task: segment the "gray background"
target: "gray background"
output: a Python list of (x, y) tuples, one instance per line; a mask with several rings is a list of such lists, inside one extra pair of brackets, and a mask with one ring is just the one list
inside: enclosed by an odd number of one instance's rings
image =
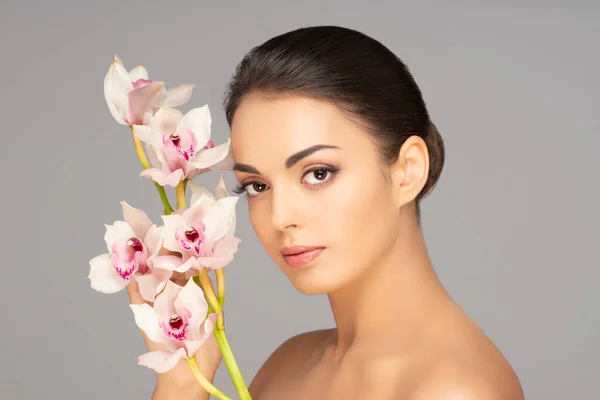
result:
[[(338, 24), (361, 30), (384, 42), (409, 65), (422, 89), (447, 146), (448, 160), (438, 188), (424, 203), (424, 228), (434, 265), (453, 296), (497, 344), (518, 372), (528, 399), (600, 399), (598, 293), (600, 257), (597, 247), (600, 235), (598, 174), (600, 170), (600, 7), (598, 2), (468, 2), (424, 2), (393, 5), (389, 2), (308, 2), (298, 7), (281, 1), (223, 2), (162, 2), (105, 0), (96, 2), (3, 1), (0, 7), (0, 101), (3, 232), (0, 301), (3, 307), (0, 349), (0, 399), (149, 399), (154, 383), (153, 371), (137, 366), (133, 358), (145, 351), (123, 292), (109, 297), (91, 290), (87, 280), (89, 258), (105, 251), (103, 225), (120, 218), (120, 199), (145, 210), (158, 223), (161, 203), (151, 182), (137, 177), (140, 167), (131, 146), (129, 131), (111, 118), (103, 96), (103, 78), (115, 52), (129, 68), (144, 62), (153, 78), (171, 84), (194, 83), (198, 86), (184, 111), (208, 103), (212, 109), (214, 140), (224, 142), (228, 133), (221, 104), (226, 83), (246, 50), (277, 34), (305, 25)], [(297, 294), (254, 237), (243, 198), (238, 207), (240, 253), (227, 270), (228, 337), (248, 383), (270, 352), (284, 339), (303, 331), (333, 326), (325, 296), (308, 297)], [(216, 379), (217, 386), (235, 395), (224, 366)], [(197, 178), (196, 182), (214, 188), (217, 172)]]

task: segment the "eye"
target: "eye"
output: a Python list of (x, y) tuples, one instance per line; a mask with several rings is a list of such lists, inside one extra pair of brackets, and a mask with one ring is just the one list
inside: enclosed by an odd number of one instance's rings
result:
[(242, 185), (238, 185), (233, 191), (234, 193), (239, 194), (246, 192), (249, 197), (255, 196), (266, 190), (267, 185), (259, 182), (253, 181), (255, 182), (248, 182)]
[(308, 171), (304, 176), (308, 184), (315, 186), (321, 185), (325, 183), (331, 179), (335, 173), (339, 172), (339, 168), (335, 167), (317, 167), (319, 168), (314, 168)]

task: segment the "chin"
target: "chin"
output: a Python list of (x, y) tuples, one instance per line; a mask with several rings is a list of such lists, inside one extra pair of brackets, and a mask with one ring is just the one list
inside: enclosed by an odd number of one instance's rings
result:
[(318, 265), (319, 264), (303, 269), (295, 269), (290, 271), (290, 267), (285, 264), (286, 274), (292, 285), (301, 293), (307, 295), (315, 295), (332, 293), (344, 286), (345, 279), (350, 277), (340, 276), (339, 271), (336, 275), (334, 266), (329, 266), (332, 268), (326, 268), (326, 265)]

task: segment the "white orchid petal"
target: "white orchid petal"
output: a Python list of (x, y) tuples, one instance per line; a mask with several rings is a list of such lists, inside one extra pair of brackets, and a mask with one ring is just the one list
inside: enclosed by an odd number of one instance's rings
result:
[(164, 100), (166, 96), (166, 90), (164, 87), (164, 82), (157, 81), (148, 84), (148, 85), (132, 90), (128, 93), (128, 99), (129, 105), (127, 117), (129, 124), (143, 125), (147, 125), (152, 117), (154, 108), (155, 106), (159, 106)]
[(144, 65), (139, 65), (130, 70), (129, 72), (129, 76), (132, 82), (134, 82), (140, 79), (148, 80), (148, 73)]
[(229, 151), (226, 157), (209, 168), (212, 170), (217, 171), (232, 171), (235, 164), (232, 152)]
[(116, 221), (111, 225), (105, 225), (106, 231), (104, 237), (109, 253), (112, 249), (113, 245), (116, 241), (126, 241), (135, 236), (134, 232), (130, 225), (123, 221)]
[(138, 357), (137, 356), (138, 365), (145, 366), (153, 370), (157, 373), (166, 373), (176, 366), (180, 359), (185, 358), (186, 354), (185, 349), (181, 348), (176, 351), (177, 352), (171, 353), (163, 350), (149, 352)]
[(139, 176), (148, 178), (159, 184), (161, 186), (170, 186), (175, 187), (184, 179), (184, 175), (183, 170), (179, 169), (171, 173), (166, 172), (163, 170), (155, 168), (151, 168), (142, 171)]
[(143, 239), (150, 228), (153, 224), (144, 211), (130, 206), (126, 201), (121, 201), (122, 209), (124, 220), (132, 229), (135, 237)]
[(164, 289), (156, 298), (154, 304), (154, 309), (156, 312), (160, 321), (169, 321), (172, 315), (176, 313), (177, 311), (174, 305), (174, 303), (182, 287), (170, 280), (168, 280), (165, 285)]
[(133, 85), (125, 68), (119, 58), (115, 55), (112, 63), (105, 77), (104, 84), (104, 89), (105, 99), (112, 116), (119, 124), (128, 124), (126, 118), (128, 107), (128, 92), (133, 89)]
[(163, 233), (163, 246), (167, 249), (172, 251), (179, 252), (182, 250), (179, 243), (176, 238), (176, 232), (182, 229), (186, 229), (188, 227), (188, 223), (182, 215), (173, 213), (169, 215), (162, 215), (161, 218), (163, 221), (164, 226)]
[(159, 256), (154, 259), (153, 264), (156, 268), (159, 268), (164, 270), (185, 273), (198, 264), (196, 259), (193, 257), (188, 258), (185, 262), (179, 257), (175, 256)]
[[(143, 238), (143, 242), (147, 248), (149, 253), (151, 257), (156, 256), (161, 248), (163, 239), (162, 234), (164, 226), (160, 226), (152, 225), (148, 230), (145, 237)], [(147, 260), (151, 262), (151, 259)]]
[(216, 199), (220, 199), (225, 197), (229, 197), (229, 195), (225, 184), (224, 177), (222, 174), (216, 186), (215, 192), (216, 196)]
[(207, 189), (193, 182), (188, 182), (188, 187), (192, 194), (190, 203), (192, 207), (197, 201), (201, 199), (202, 195), (206, 196), (211, 200), (214, 202), (216, 200), (212, 193)]
[(211, 208), (206, 206), (206, 202), (201, 199), (195, 203), (189, 208), (185, 210), (182, 215), (187, 225), (190, 225), (196, 227), (200, 226), (203, 222), (203, 220), (207, 212)]
[(149, 144), (154, 144), (155, 140), (151, 130), (149, 126), (145, 125), (133, 125), (134, 135), (138, 138), (143, 142)]
[(160, 160), (164, 160), (164, 156), (162, 154), (158, 153), (157, 152), (157, 145), (153, 145), (147, 144), (145, 146), (146, 153), (152, 167), (159, 169), (163, 169), (164, 167), (164, 162)]
[(182, 118), (178, 125), (177, 130), (180, 132), (191, 131), (195, 137), (200, 148), (206, 145), (210, 138), (210, 134), (212, 121), (208, 105), (207, 105), (190, 110), (190, 111)]
[(179, 110), (166, 106), (162, 106), (157, 111), (149, 125), (155, 137), (160, 139), (161, 144), (163, 139), (169, 136), (177, 130), (177, 126), (183, 117), (183, 114)]
[(189, 321), (190, 325), (188, 331), (190, 335), (189, 340), (196, 340), (199, 338), (200, 326), (204, 322), (208, 308), (208, 305), (205, 299), (203, 290), (197, 285), (193, 279), (190, 279), (180, 291), (174, 302), (175, 309), (178, 315), (182, 315), (186, 309), (188, 311), (192, 314)]
[(196, 85), (192, 84), (182, 84), (173, 87), (167, 90), (167, 95), (165, 100), (163, 104), (167, 106), (174, 107), (180, 106), (186, 103), (190, 99), (192, 92)]
[(151, 341), (158, 343), (164, 342), (164, 336), (160, 330), (159, 323), (159, 314), (148, 304), (130, 304), (130, 307), (134, 315), (135, 323), (146, 335)]
[(157, 294), (164, 288), (163, 283), (164, 283), (171, 278), (173, 272), (158, 268), (153, 268), (151, 272), (144, 275), (135, 275), (135, 278), (138, 283), (140, 293), (145, 300), (150, 302), (154, 302)]
[(211, 313), (205, 320), (203, 324), (201, 329), (199, 329), (197, 339), (192, 341), (186, 341), (187, 355), (191, 358), (214, 332), (214, 328), (219, 315), (219, 314)]
[(206, 227), (205, 234), (205, 239), (208, 243), (212, 243), (224, 237), (229, 232), (233, 222), (233, 217), (235, 213), (235, 207), (239, 198), (231, 196), (216, 201), (212, 207), (208, 211), (203, 221)]
[(115, 293), (120, 291), (126, 287), (129, 281), (122, 279), (116, 272), (112, 264), (112, 256), (108, 253), (106, 253), (95, 257), (89, 261), (90, 269), (88, 277), (91, 288), (102, 293), (109, 294)]
[(209, 149), (206, 149), (199, 152), (198, 153), (194, 160), (189, 162), (197, 169), (211, 168), (226, 158), (229, 152), (230, 143), (230, 139), (228, 139), (227, 142)]

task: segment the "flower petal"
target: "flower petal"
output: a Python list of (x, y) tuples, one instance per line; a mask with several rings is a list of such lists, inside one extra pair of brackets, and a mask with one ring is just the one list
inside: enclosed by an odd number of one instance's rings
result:
[(229, 152), (230, 143), (230, 139), (227, 139), (227, 142), (209, 149), (206, 149), (199, 152), (194, 160), (189, 162), (196, 168), (199, 169), (209, 168), (213, 167), (220, 162), (224, 160), (227, 156)]
[(176, 234), (179, 230), (183, 229), (184, 230), (188, 228), (188, 223), (182, 215), (176, 213), (168, 215), (162, 215), (161, 218), (164, 224), (163, 235), (163, 246), (167, 249), (176, 252), (181, 252), (181, 246), (176, 238)]
[(185, 221), (188, 226), (190, 225), (195, 227), (199, 227), (203, 223), (203, 219), (210, 208), (212, 202), (205, 197), (200, 199), (189, 208), (185, 210), (182, 215)]
[(123, 221), (116, 221), (111, 225), (105, 225), (106, 231), (104, 237), (109, 252), (111, 252), (113, 246), (116, 241), (126, 241), (135, 236), (134, 232), (130, 225)]
[(226, 236), (215, 244), (212, 257), (199, 257), (198, 262), (206, 268), (215, 269), (221, 268), (229, 264), (234, 259), (234, 255), (238, 250), (238, 244), (242, 241), (238, 238), (230, 236)]
[(105, 77), (104, 84), (104, 92), (106, 101), (110, 112), (117, 122), (121, 124), (128, 124), (125, 118), (128, 110), (128, 92), (133, 89), (133, 85), (128, 73), (127, 72), (120, 59), (115, 55), (112, 63)]
[(156, 225), (152, 225), (148, 230), (145, 237), (144, 237), (143, 241), (147, 248), (150, 256), (156, 256), (161, 248), (162, 244), (162, 234), (164, 226), (157, 227)]
[(208, 310), (208, 306), (203, 292), (193, 279), (190, 279), (180, 291), (174, 302), (175, 309), (178, 315), (182, 315), (185, 309), (191, 313), (188, 331), (190, 335), (188, 340), (198, 340), (200, 331), (199, 330), (201, 325), (204, 321)]
[(146, 366), (158, 373), (164, 373), (169, 371), (176, 366), (180, 359), (184, 358), (186, 354), (185, 349), (181, 348), (174, 353), (172, 353), (165, 351), (155, 351), (149, 352), (137, 357), (138, 365)]
[(164, 342), (164, 336), (163, 336), (159, 326), (159, 314), (148, 304), (145, 303), (141, 304), (130, 304), (130, 307), (133, 312), (136, 325), (144, 332), (151, 341), (158, 343)]
[(157, 294), (164, 288), (163, 284), (172, 277), (172, 271), (170, 271), (158, 268), (153, 268), (149, 273), (142, 275), (133, 275), (138, 283), (140, 293), (145, 300), (150, 302), (154, 302)]
[(172, 107), (176, 107), (184, 104), (190, 99), (192, 92), (196, 85), (192, 84), (182, 84), (173, 87), (167, 90), (167, 94), (163, 104)]
[(156, 81), (142, 87), (131, 90), (128, 94), (129, 107), (128, 109), (127, 120), (130, 125), (136, 124), (139, 125), (147, 125), (152, 117), (153, 111), (153, 107), (158, 106), (163, 102), (166, 96), (166, 91), (164, 87), (164, 82)]
[(179, 257), (175, 256), (166, 255), (164, 256), (158, 256), (153, 259), (153, 265), (157, 268), (163, 269), (169, 271), (184, 273), (188, 271), (192, 268), (197, 268), (196, 265), (198, 264), (197, 260), (193, 257), (188, 258), (185, 262)]
[(196, 340), (186, 341), (185, 344), (187, 352), (188, 357), (190, 358), (194, 356), (200, 348), (213, 333), (214, 331), (215, 324), (218, 318), (219, 314), (210, 314), (205, 320), (202, 327), (198, 331), (197, 338)]
[(229, 197), (223, 198), (215, 202), (213, 206), (209, 209), (203, 221), (206, 227), (205, 234), (205, 241), (208, 243), (213, 243), (222, 238), (229, 232), (233, 222), (233, 217), (235, 213), (235, 207), (239, 197), (231, 196)]
[(112, 257), (110, 253), (106, 253), (95, 257), (89, 261), (90, 271), (88, 276), (91, 288), (102, 293), (109, 294), (115, 293), (125, 288), (130, 281), (121, 278), (116, 272), (112, 264)]
[(210, 133), (212, 121), (208, 105), (207, 105), (190, 110), (190, 111), (182, 118), (177, 127), (178, 132), (183, 133), (181, 132), (191, 131), (195, 137), (198, 145), (198, 150), (206, 145), (206, 144), (210, 138)]
[(199, 200), (200, 200), (203, 195), (208, 197), (213, 202), (216, 200), (212, 193), (207, 189), (193, 182), (188, 182), (188, 188), (191, 190), (192, 194), (190, 202), (191, 207)]
[(149, 126), (145, 125), (139, 125), (135, 124), (137, 125), (133, 125), (133, 128), (135, 136), (139, 138), (142, 142), (149, 144), (154, 144), (155, 140), (151, 130)]
[(148, 80), (148, 73), (144, 65), (139, 65), (130, 70), (129, 72), (129, 76), (132, 82), (134, 82), (140, 79)]
[(162, 106), (157, 111), (149, 125), (155, 137), (160, 138), (161, 143), (164, 138), (177, 131), (177, 126), (183, 117), (183, 114), (179, 110), (166, 106)]
[(220, 199), (225, 197), (229, 197), (229, 195), (224, 181), (224, 177), (222, 174), (216, 186), (215, 192), (216, 194), (216, 199)]
[(131, 227), (136, 237), (141, 239), (144, 238), (149, 229), (153, 225), (151, 221), (143, 210), (138, 209), (131, 206), (125, 201), (121, 201), (123, 212), (124, 221)]
[(232, 171), (235, 164), (233, 157), (232, 152), (229, 152), (225, 158), (217, 163), (210, 167), (211, 170), (222, 171)]
[(170, 186), (175, 187), (183, 180), (184, 176), (183, 170), (179, 169), (171, 173), (166, 172), (163, 170), (155, 168), (151, 168), (142, 171), (139, 176), (148, 178), (159, 184), (161, 186)]
[[(221, 175), (221, 176), (215, 190), (217, 200), (227, 197), (229, 197), (229, 194), (226, 188), (223, 175)], [(228, 236), (233, 236), (236, 228), (236, 215), (234, 212), (232, 219), (232, 223), (229, 232), (225, 235)]]
[[(154, 309), (158, 315), (159, 321), (169, 321), (172, 315), (177, 312), (174, 303), (182, 287), (176, 284), (170, 280), (168, 280), (163, 291), (157, 296), (154, 305)], [(157, 327), (159, 326), (157, 322)]]

